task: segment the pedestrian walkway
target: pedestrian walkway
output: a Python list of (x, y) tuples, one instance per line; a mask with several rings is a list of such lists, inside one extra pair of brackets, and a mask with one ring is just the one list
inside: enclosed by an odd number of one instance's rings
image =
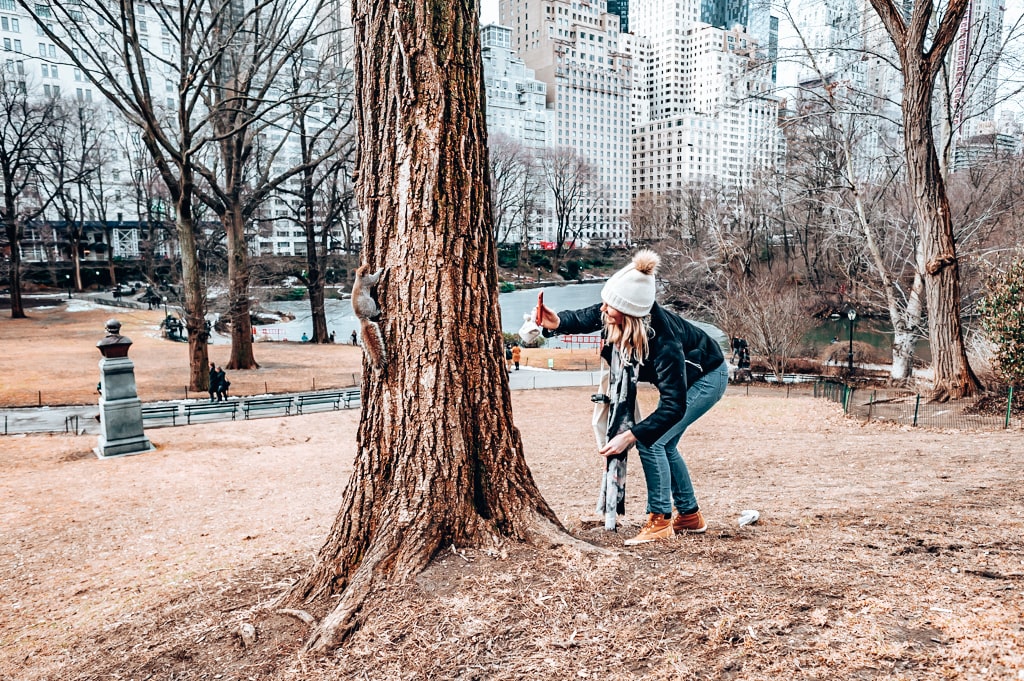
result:
[[(99, 434), (100, 430), (98, 404), (87, 405), (0, 409), (0, 435), (14, 435), (32, 433), (60, 433)], [(597, 386), (600, 382), (600, 371), (559, 371), (524, 368), (509, 375), (510, 389), (522, 390), (585, 386)], [(206, 400), (146, 402), (144, 406), (174, 405), (200, 403)], [(212, 414), (203, 416), (203, 422), (232, 420), (230, 414)], [(253, 414), (251, 418), (263, 418), (280, 417), (279, 413), (261, 411)], [(172, 424), (161, 422), (157, 424), (147, 423), (146, 428), (167, 427)], [(310, 394), (306, 392), (275, 395), (282, 397), (296, 397), (301, 394)], [(182, 417), (176, 425), (184, 425), (185, 421)], [(266, 397), (253, 395), (241, 399)]]

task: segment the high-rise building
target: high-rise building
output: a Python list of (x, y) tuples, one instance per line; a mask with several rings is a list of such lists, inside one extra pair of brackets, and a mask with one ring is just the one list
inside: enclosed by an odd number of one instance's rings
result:
[(511, 48), (512, 30), (507, 27), (491, 24), (481, 28), (481, 44), (486, 103), (486, 120), (489, 134), (499, 133), (521, 142), (526, 148), (543, 149), (547, 145), (549, 112), (546, 107), (546, 84), (536, 79), (535, 75), (515, 53)]
[(978, 136), (987, 134), (996, 119), (995, 105), (997, 101), (998, 69), (1002, 42), (1003, 20), (1006, 9), (1003, 0), (971, 0), (951, 52), (954, 70), (952, 102), (956, 145)]
[[(512, 48), (546, 85), (547, 107), (551, 113), (549, 132), (549, 148), (575, 150), (595, 170), (594, 207), (585, 215), (572, 218), (581, 222), (572, 230), (590, 241), (618, 242), (629, 239), (630, 187), (630, 104), (633, 81), (631, 59), (623, 48), (619, 17), (608, 12), (605, 0), (499, 0), (500, 23), (511, 28)], [(542, 229), (548, 240), (556, 236), (555, 215), (547, 215)]]
[(620, 33), (630, 33), (629, 22), (629, 0), (607, 0), (607, 11), (619, 17)]
[(888, 165), (880, 162), (902, 144), (899, 127), (902, 75), (893, 65), (899, 63), (894, 48), (877, 14), (866, 0), (798, 0), (791, 15), (800, 19), (795, 29), (800, 33), (800, 49), (789, 57), (798, 63), (797, 77), (800, 89), (792, 104), (798, 116), (828, 113), (844, 132), (849, 145), (854, 182), (882, 180)]
[(631, 24), (636, 37), (628, 43), (633, 51), (636, 92), (633, 134), (633, 197), (660, 194), (698, 184), (713, 185), (733, 192), (748, 184), (757, 170), (769, 167), (776, 161), (780, 140), (777, 125), (778, 102), (772, 92), (771, 71), (759, 56), (759, 43), (739, 21), (749, 18), (748, 8), (737, 2), (676, 2), (672, 0), (634, 0), (631, 10)]
[[(807, 53), (795, 55), (802, 63), (798, 80), (806, 88), (829, 86), (843, 88), (845, 113), (860, 112), (860, 119), (849, 124), (857, 133), (855, 164), (863, 180), (882, 167), (875, 162), (878, 157), (891, 154), (894, 147), (900, 145), (898, 128), (903, 82), (894, 48), (877, 14), (867, 0), (798, 0), (792, 15), (800, 18), (799, 31)], [(957, 37), (947, 57), (952, 78), (952, 90), (949, 101), (952, 130), (951, 160), (953, 167), (960, 167), (984, 156), (977, 153), (976, 138), (990, 134), (997, 116), (998, 63), (1005, 7), (999, 0), (970, 0)], [(903, 5), (908, 18), (914, 6), (908, 1)], [(957, 148), (965, 143), (971, 148), (961, 154)], [(936, 120), (946, 114), (936, 113)]]

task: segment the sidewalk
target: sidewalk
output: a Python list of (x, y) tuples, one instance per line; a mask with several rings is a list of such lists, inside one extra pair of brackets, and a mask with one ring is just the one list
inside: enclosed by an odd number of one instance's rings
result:
[[(98, 404), (70, 406), (53, 406), (0, 409), (0, 436), (33, 433), (59, 433), (100, 434)], [(518, 372), (513, 370), (508, 378), (511, 390), (522, 390), (599, 385), (600, 371), (556, 371), (540, 369), (524, 368)], [(204, 399), (148, 402), (144, 406), (187, 404), (206, 402)], [(198, 423), (232, 420), (229, 414), (203, 415)], [(279, 412), (262, 410), (252, 414), (250, 418), (276, 418), (282, 416)], [(161, 420), (146, 424), (147, 429), (172, 426)], [(302, 394), (310, 394), (310, 390), (296, 393), (285, 393), (278, 396), (296, 396)], [(178, 419), (178, 425), (185, 425), (184, 416)], [(257, 398), (262, 396), (253, 395), (246, 397)], [(241, 419), (240, 413), (235, 419)], [(230, 398), (242, 400), (246, 398)]]

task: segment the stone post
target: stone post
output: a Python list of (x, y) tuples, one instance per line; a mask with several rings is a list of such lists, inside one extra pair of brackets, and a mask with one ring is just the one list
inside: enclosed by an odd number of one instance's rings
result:
[(155, 449), (144, 434), (140, 400), (137, 396), (133, 362), (126, 356), (133, 341), (119, 334), (121, 325), (115, 318), (106, 322), (107, 336), (96, 344), (103, 357), (99, 363), (101, 374), (101, 395), (99, 401), (101, 431), (98, 447), (94, 450), (101, 459), (150, 451)]

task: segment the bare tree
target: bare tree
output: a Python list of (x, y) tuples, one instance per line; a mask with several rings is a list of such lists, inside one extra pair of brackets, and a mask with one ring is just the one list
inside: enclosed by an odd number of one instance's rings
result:
[(562, 147), (555, 149), (546, 149), (538, 157), (545, 188), (552, 200), (555, 225), (555, 248), (552, 255), (552, 270), (557, 271), (561, 260), (567, 249), (567, 243), (571, 247), (579, 241), (588, 224), (590, 217), (603, 202), (597, 171), (589, 161), (574, 149)]
[[(311, 70), (310, 60), (297, 55), (292, 61), (287, 92), (293, 96), (292, 114), (288, 129), (290, 136), (298, 143), (300, 172), (290, 183), (280, 188), (281, 195), (295, 197), (297, 205), (280, 218), (301, 228), (305, 237), (306, 269), (298, 275), (308, 290), (311, 312), (312, 330), (311, 343), (331, 343), (325, 313), (325, 290), (328, 256), (332, 248), (332, 231), (345, 220), (345, 213), (352, 204), (352, 190), (347, 180), (348, 172), (355, 155), (355, 143), (352, 127), (352, 98), (350, 70), (336, 67)], [(329, 100), (309, 96), (310, 92), (333, 91), (334, 97)], [(333, 65), (336, 60), (327, 58), (320, 62)]]
[(0, 220), (3, 224), (9, 255), (9, 283), (12, 318), (25, 318), (21, 277), (21, 243), (26, 225), (44, 213), (46, 205), (37, 190), (45, 131), (52, 121), (55, 103), (52, 99), (29, 99), (23, 74), (18, 74), (0, 67), (0, 178), (4, 197), (0, 205)]
[(377, 289), (387, 366), (364, 368), (362, 389), (364, 408), (359, 428), (357, 458), (335, 522), (310, 571), (293, 588), (285, 601), (300, 604), (319, 597), (330, 611), (316, 626), (307, 647), (325, 652), (337, 647), (360, 621), (366, 596), (381, 583), (404, 581), (420, 571), (436, 553), (451, 546), (484, 546), (502, 539), (563, 538), (557, 518), (542, 499), (523, 458), (521, 437), (512, 422), (508, 384), (502, 362), (497, 273), (489, 188), (477, 4), (437, 3), (398, 13), (391, 4), (356, 0), (354, 4), (356, 104), (359, 150), (357, 192), (362, 210), (365, 265), (385, 272)]
[(53, 117), (45, 132), (44, 165), (40, 177), (40, 184), (64, 226), (64, 233), (67, 239), (69, 260), (71, 261), (75, 288), (82, 291), (81, 262), (85, 225), (89, 203), (88, 182), (100, 175), (103, 168), (105, 127), (93, 108), (58, 100), (53, 112)]
[(807, 312), (805, 301), (800, 291), (787, 283), (785, 279), (763, 276), (757, 279), (748, 278), (723, 289), (713, 302), (711, 308), (717, 323), (746, 339), (755, 353), (764, 357), (778, 380), (782, 381), (789, 360), (795, 357), (802, 344), (802, 340), (814, 325), (814, 320)]
[[(288, 144), (295, 141), (289, 130), (296, 108), (308, 110), (315, 102), (330, 101), (333, 93), (323, 94), (308, 86), (297, 91), (289, 87), (295, 67), (303, 77), (316, 78), (314, 45), (320, 40), (330, 40), (328, 7), (323, 0), (313, 0), (296, 5), (282, 0), (268, 0), (244, 8), (236, 3), (206, 0), (212, 30), (204, 43), (195, 45), (208, 55), (210, 65), (199, 93), (208, 113), (208, 133), (217, 150), (216, 163), (197, 160), (196, 169), (210, 190), (199, 197), (221, 218), (226, 234), (228, 253), (229, 311), (232, 345), (228, 368), (247, 369), (259, 367), (253, 355), (249, 294), (250, 279), (247, 234), (258, 207), (286, 181), (301, 174), (309, 162), (320, 163), (323, 155), (333, 155), (334, 148), (317, 149), (318, 155), (308, 162), (290, 160)], [(256, 165), (255, 140), (272, 130), (279, 139)]]
[(921, 240), (921, 258), (924, 277), (934, 381), (932, 398), (939, 401), (973, 395), (981, 386), (967, 358), (961, 315), (960, 267), (949, 204), (934, 137), (932, 116), (935, 82), (971, 0), (951, 0), (943, 5), (927, 0), (914, 3), (911, 13), (907, 17), (905, 4), (894, 0), (870, 0), (891, 39), (899, 58), (903, 76), (902, 107), (907, 179), (915, 204)]
[(489, 154), (495, 239), (498, 244), (517, 244), (517, 259), (527, 248), (537, 214), (541, 207), (542, 189), (539, 185), (537, 162), (533, 153), (519, 141), (498, 133), (489, 139)]
[[(176, 39), (165, 51), (149, 47), (148, 38), (140, 34), (141, 21), (137, 13), (148, 6), (126, 2), (111, 5), (103, 0), (82, 0), (78, 4), (43, 2), (52, 18), (43, 18), (35, 11), (39, 3), (17, 0), (43, 34), (53, 42), (122, 116), (140, 131), (141, 141), (172, 199), (181, 255), (183, 298), (189, 345), (190, 389), (201, 391), (208, 389), (208, 333), (205, 325), (206, 293), (201, 284), (197, 253), (195, 207), (198, 194), (196, 162), (205, 145), (199, 133), (206, 123), (198, 92), (208, 77), (211, 56), (196, 48), (216, 30), (201, 0), (184, 0), (166, 5), (148, 5), (160, 9), (155, 22)], [(151, 86), (154, 77), (168, 80), (171, 90), (168, 97), (160, 97)]]

